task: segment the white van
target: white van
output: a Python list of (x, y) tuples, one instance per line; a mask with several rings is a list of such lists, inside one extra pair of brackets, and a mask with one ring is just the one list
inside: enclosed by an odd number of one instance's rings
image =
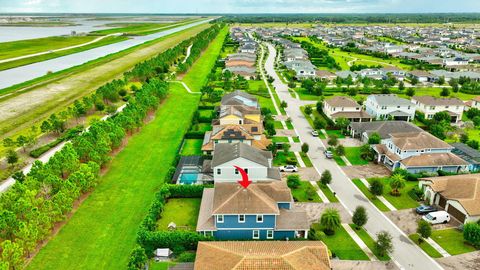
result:
[(431, 212), (426, 215), (425, 215), (422, 217), (423, 219), (431, 224), (433, 224), (448, 223), (450, 220), (450, 214), (445, 211), (434, 211), (436, 212)]

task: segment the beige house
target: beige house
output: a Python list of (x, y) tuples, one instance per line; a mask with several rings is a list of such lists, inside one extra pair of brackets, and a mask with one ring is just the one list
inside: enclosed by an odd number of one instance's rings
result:
[(323, 102), (323, 111), (327, 117), (331, 119), (335, 122), (339, 118), (346, 118), (350, 120), (350, 122), (368, 122), (372, 121), (372, 117), (368, 113), (363, 110), (362, 106), (350, 97), (340, 96), (336, 96)]
[(432, 119), (436, 113), (445, 111), (448, 112), (451, 117), (451, 123), (457, 123), (462, 120), (462, 116), (464, 109), (464, 105), (463, 101), (457, 98), (440, 98), (428, 96), (414, 96), (411, 100), (416, 106), (417, 110), (425, 114), (425, 119)]
[(424, 192), (425, 199), (429, 204), (438, 206), (444, 209), (462, 223), (471, 222), (477, 222), (480, 218), (480, 174), (465, 174), (461, 175), (447, 176), (440, 177), (422, 178), (419, 182), (419, 186)]

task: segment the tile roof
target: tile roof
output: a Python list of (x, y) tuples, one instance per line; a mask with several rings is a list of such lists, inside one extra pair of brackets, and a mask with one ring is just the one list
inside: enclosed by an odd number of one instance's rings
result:
[(219, 242), (199, 242), (195, 264), (195, 270), (285, 270), (327, 270), (331, 269), (327, 246), (322, 241), (225, 241)]
[(438, 192), (448, 199), (458, 201), (468, 213), (470, 215), (480, 215), (480, 174), (462, 174), (464, 175), (445, 176), (441, 177), (421, 178), (420, 180), (432, 182), (428, 185), (436, 192)]

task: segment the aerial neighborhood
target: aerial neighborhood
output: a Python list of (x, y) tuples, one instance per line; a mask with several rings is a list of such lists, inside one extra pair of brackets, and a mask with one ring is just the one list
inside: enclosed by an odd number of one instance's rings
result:
[[(272, 15), (232, 14), (223, 16), (203, 15), (111, 15), (19, 16), (0, 20), (0, 29), (7, 27), (69, 27), (86, 32), (43, 38), (37, 43), (52, 42), (53, 49), (45, 52), (25, 40), (8, 41), (17, 47), (28, 46), (35, 54), (0, 56), (0, 83), (11, 84), (0, 90), (0, 154), (0, 269), (103, 269), (238, 270), (449, 269), (480, 269), (480, 37), (478, 13), (455, 14), (304, 15)], [(62, 62), (46, 73), (15, 84), (16, 77), (6, 73), (24, 74), (32, 63), (44, 67), (44, 58)], [(88, 50), (105, 49), (104, 44), (118, 43), (127, 48), (89, 60)], [(68, 54), (78, 55), (85, 59), (63, 70)], [(88, 43), (66, 47), (57, 41), (81, 38)]]

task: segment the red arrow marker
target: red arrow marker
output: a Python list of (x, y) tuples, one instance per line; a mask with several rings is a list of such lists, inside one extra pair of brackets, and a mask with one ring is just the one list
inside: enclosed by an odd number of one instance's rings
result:
[(245, 170), (237, 166), (233, 166), (241, 173), (242, 176), (242, 180), (237, 182), (245, 188), (246, 188), (250, 185), (251, 181), (249, 181), (248, 175), (245, 171)]

